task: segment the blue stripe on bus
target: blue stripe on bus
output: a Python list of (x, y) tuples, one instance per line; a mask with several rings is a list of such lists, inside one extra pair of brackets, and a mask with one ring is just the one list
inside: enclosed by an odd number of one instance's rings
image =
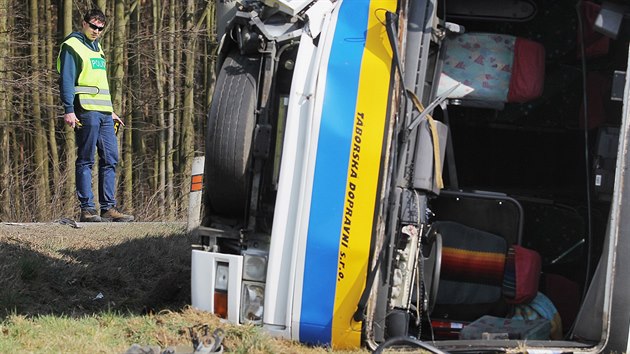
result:
[(331, 343), (333, 311), (338, 270), (337, 269), (341, 226), (347, 179), (348, 167), (361, 64), (364, 50), (370, 0), (346, 0), (341, 5), (329, 59), (324, 100), (317, 152), (306, 250), (300, 322), (300, 341), (315, 344), (326, 344)]

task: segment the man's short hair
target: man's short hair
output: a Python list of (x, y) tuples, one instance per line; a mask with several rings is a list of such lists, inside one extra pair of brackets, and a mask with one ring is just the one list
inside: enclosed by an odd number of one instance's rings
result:
[(106, 18), (104, 14), (100, 9), (94, 8), (85, 13), (83, 20), (88, 23), (92, 20), (95, 19), (103, 23), (106, 23)]

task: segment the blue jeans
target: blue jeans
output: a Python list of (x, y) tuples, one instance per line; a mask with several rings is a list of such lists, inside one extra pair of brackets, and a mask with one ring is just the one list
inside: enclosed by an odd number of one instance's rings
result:
[(81, 209), (95, 209), (94, 198), (92, 190), (92, 170), (95, 161), (94, 156), (97, 151), (99, 158), (98, 184), (99, 202), (101, 211), (107, 210), (116, 205), (115, 192), (116, 166), (119, 158), (118, 153), (118, 145), (111, 114), (93, 111), (84, 111), (75, 113), (83, 126), (75, 128), (77, 150), (76, 171), (76, 187)]

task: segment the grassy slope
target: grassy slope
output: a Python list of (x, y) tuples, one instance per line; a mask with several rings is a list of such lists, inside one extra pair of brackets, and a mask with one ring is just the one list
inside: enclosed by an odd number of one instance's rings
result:
[(190, 309), (190, 246), (195, 240), (186, 234), (183, 223), (82, 224), (82, 228), (76, 229), (66, 225), (49, 223), (20, 225), (0, 224), (0, 334), (0, 353), (32, 352), (61, 353), (122, 353), (134, 343), (144, 346), (177, 347), (179, 352), (192, 352), (190, 331), (207, 324), (211, 332), (218, 327), (226, 332), (225, 349), (237, 353), (322, 353), (330, 351), (322, 348), (307, 348), (291, 342), (278, 340), (266, 336), (258, 327), (233, 326), (222, 323), (213, 315)]

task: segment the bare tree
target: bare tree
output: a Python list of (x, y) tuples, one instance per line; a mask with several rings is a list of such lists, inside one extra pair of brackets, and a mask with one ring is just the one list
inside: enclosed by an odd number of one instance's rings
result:
[[(157, 112), (159, 128), (158, 149), (158, 171), (157, 175), (159, 176), (157, 186), (159, 198), (159, 214), (162, 218), (166, 215), (165, 211), (166, 193), (166, 127), (164, 100), (160, 99), (158, 101), (158, 112)], [(163, 68), (164, 60), (161, 35), (154, 35), (155, 65), (157, 97), (164, 97)], [(160, 34), (162, 31), (162, 14), (160, 1), (153, 0), (152, 4), (153, 10), (153, 24), (155, 33)]]
[(97, 0), (96, 3), (97, 8), (98, 8), (105, 13), (106, 13), (107, 9), (107, 0)]
[(174, 159), (175, 123), (176, 98), (175, 81), (176, 58), (175, 53), (176, 40), (175, 39), (176, 26), (175, 7), (177, 0), (170, 0), (169, 5), (169, 27), (168, 62), (168, 81), (169, 85), (168, 104), (168, 127), (166, 149), (166, 182), (167, 186), (166, 203), (168, 205), (167, 216), (170, 220), (174, 215)]
[(133, 208), (133, 192), (131, 150), (131, 137), (130, 133), (133, 126), (133, 121), (130, 115), (124, 115), (123, 83), (126, 65), (125, 58), (126, 34), (126, 23), (125, 18), (126, 4), (126, 0), (115, 0), (114, 3), (113, 38), (113, 42), (111, 45), (113, 52), (110, 59), (112, 70), (111, 69), (110, 87), (112, 94), (112, 99), (115, 110), (126, 119), (126, 128), (122, 135), (123, 139), (121, 162), (123, 170), (123, 181), (122, 200), (128, 209)]
[[(9, 92), (10, 88), (8, 83), (9, 77), (9, 68), (6, 60), (0, 60), (0, 221), (8, 215), (10, 204), (10, 175), (11, 171), (10, 166), (9, 131), (11, 126), (10, 121), (9, 104), (11, 97)], [(10, 0), (0, 0), (0, 58), (9, 58), (9, 44), (8, 19), (10, 4)]]
[(53, 74), (53, 67), (55, 62), (54, 51), (53, 23), (54, 19), (51, 2), (50, 0), (44, 0), (45, 44), (45, 51), (42, 60), (45, 65), (45, 91), (46, 113), (45, 117), (48, 127), (47, 131), (48, 135), (49, 151), (48, 150), (52, 171), (52, 182), (56, 198), (61, 186), (57, 184), (61, 182), (60, 172), (58, 148), (56, 137), (56, 111), (55, 98), (53, 94), (53, 87), (54, 83)]
[[(185, 46), (184, 51), (186, 60), (185, 65), (184, 94), (184, 108), (182, 120), (182, 146), (180, 153), (181, 165), (184, 171), (191, 171), (192, 167), (192, 160), (194, 153), (193, 127), (194, 113), (194, 83), (196, 40), (196, 34), (193, 20), (195, 11), (194, 0), (187, 0), (185, 30), (188, 37), (185, 42)], [(190, 182), (184, 172), (182, 182), (182, 192), (190, 190)], [(188, 205), (184, 199), (182, 206)]]
[(194, 79), (196, 59), (197, 43), (200, 29), (210, 8), (209, 1), (195, 24), (194, 22), (195, 4), (195, 0), (187, 0), (185, 30), (189, 37), (185, 42), (185, 52), (186, 56), (185, 69), (184, 98), (184, 113), (182, 119), (182, 147), (181, 151), (182, 181), (182, 191), (185, 195), (182, 206), (186, 208), (187, 204), (188, 191), (190, 190), (190, 177), (192, 169), (192, 162), (195, 150), (194, 128), (195, 114), (194, 107), (195, 89)]
[(49, 168), (46, 150), (47, 144), (46, 135), (42, 123), (40, 87), (39, 83), (41, 74), (40, 69), (39, 50), (40, 44), (39, 35), (40, 31), (39, 26), (39, 17), (38, 4), (37, 0), (30, 0), (29, 4), (30, 14), (30, 29), (31, 51), (30, 62), (32, 71), (31, 74), (32, 119), (35, 130), (33, 145), (34, 157), (34, 165), (36, 176), (36, 183), (37, 187), (36, 194), (37, 215), (38, 219), (44, 218), (49, 210), (48, 205), (50, 197), (49, 176), (48, 168)]
[[(73, 129), (64, 123), (65, 152), (66, 156), (65, 163), (66, 177), (65, 175), (64, 199), (66, 202), (62, 206), (64, 214), (69, 215), (73, 212), (75, 203), (71, 202), (75, 200), (76, 181), (76, 177), (75, 173), (76, 169), (75, 163), (77, 158), (76, 151), (76, 141)], [(68, 35), (72, 32), (73, 25), (72, 14), (73, 13), (72, 0), (63, 0), (63, 33), (64, 37)]]

